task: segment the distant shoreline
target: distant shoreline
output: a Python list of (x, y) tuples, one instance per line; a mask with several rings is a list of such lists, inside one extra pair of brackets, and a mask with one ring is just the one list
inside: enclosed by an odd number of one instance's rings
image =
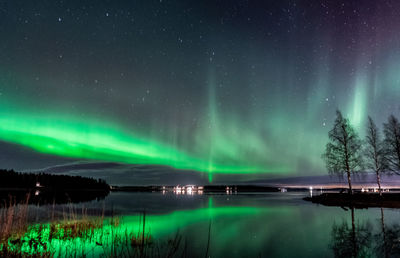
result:
[[(227, 188), (231, 191), (235, 191), (241, 192), (245, 191), (252, 192), (285, 192), (287, 191), (292, 192), (301, 191), (305, 191), (309, 192), (311, 190), (316, 193), (320, 192), (322, 189), (322, 192), (326, 191), (333, 192), (347, 191), (347, 187), (327, 186), (326, 185), (319, 187), (314, 186), (310, 189), (309, 187), (299, 185), (297, 186), (287, 185), (277, 186), (265, 185), (267, 186), (254, 185), (228, 184), (224, 185), (204, 185), (204, 192), (225, 192)], [(169, 185), (161, 186), (163, 185), (139, 185), (125, 186), (111, 185), (109, 189), (113, 192), (152, 192), (173, 191), (175, 186)], [(364, 189), (369, 189), (370, 193), (371, 192), (378, 187), (372, 185), (371, 186), (357, 187), (352, 189), (358, 192)], [(400, 187), (388, 187), (384, 190), (391, 191), (398, 191)]]
[[(271, 186), (249, 185), (239, 185), (228, 184), (226, 185), (204, 185), (202, 191), (206, 193), (220, 192), (224, 192), (228, 191), (233, 193), (236, 192), (271, 192), (296, 192), (300, 191), (305, 192), (309, 191), (309, 188), (303, 187), (281, 187)], [(173, 192), (176, 186), (167, 185), (167, 186), (154, 185), (136, 186), (114, 186), (109, 189), (113, 192), (162, 192), (164, 191), (169, 192)], [(333, 188), (328, 190), (339, 191), (344, 188)], [(314, 191), (319, 191), (319, 189), (315, 189)]]

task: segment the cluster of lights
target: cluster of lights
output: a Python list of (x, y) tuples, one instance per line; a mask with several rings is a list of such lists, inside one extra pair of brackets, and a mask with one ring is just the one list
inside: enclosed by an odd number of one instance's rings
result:
[(37, 196), (41, 193), (40, 192), (39, 188), (42, 188), (45, 187), (41, 185), (40, 182), (36, 182), (35, 187), (36, 188), (35, 192), (35, 196)]
[(229, 195), (230, 195), (234, 192), (236, 194), (237, 194), (237, 190), (236, 186), (234, 190), (233, 187), (231, 187), (227, 186), (226, 189), (226, 194)]
[[(173, 192), (176, 194), (185, 194), (189, 195), (198, 194), (203, 194), (204, 187), (202, 186), (189, 185), (183, 186), (178, 185), (173, 188)], [(163, 194), (165, 190), (165, 189), (163, 186)]]
[[(361, 191), (362, 193), (367, 192), (378, 192), (380, 191), (376, 188), (371, 189), (367, 188), (362, 188)], [(389, 189), (384, 189), (383, 187), (382, 192), (389, 192)]]

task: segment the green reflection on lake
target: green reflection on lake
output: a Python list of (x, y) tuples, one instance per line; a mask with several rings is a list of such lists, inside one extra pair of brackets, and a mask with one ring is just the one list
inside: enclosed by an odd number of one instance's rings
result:
[[(72, 250), (90, 257), (105, 253), (114, 248), (124, 249), (122, 242), (129, 242), (130, 248), (136, 248), (131, 245), (132, 236), (139, 245), (141, 236), (145, 240), (146, 244), (150, 243), (149, 248), (162, 247), (178, 235), (182, 238), (179, 249), (181, 255), (186, 247), (186, 257), (204, 257), (208, 246), (208, 254), (212, 257), (339, 257), (347, 256), (360, 257), (360, 255), (371, 257), (381, 257), (381, 253), (387, 253), (389, 257), (396, 257), (400, 249), (396, 239), (400, 239), (400, 228), (397, 223), (399, 215), (398, 210), (388, 209), (367, 209), (350, 211), (337, 207), (329, 207), (308, 203), (301, 200), (301, 196), (280, 194), (260, 195), (197, 197), (190, 199), (183, 197), (171, 198), (155, 194), (144, 195), (128, 193), (117, 197), (121, 200), (118, 207), (138, 208), (140, 204), (131, 205), (130, 200), (141, 200), (148, 205), (145, 214), (136, 211), (131, 214), (126, 210), (117, 218), (107, 218), (102, 225), (79, 237), (67, 238), (60, 233), (58, 237), (50, 237), (50, 224), (42, 225), (42, 238), (55, 254), (63, 256)], [(38, 239), (38, 226), (33, 228), (25, 235), (26, 239)], [(32, 254), (32, 247), (25, 243), (23, 251)], [(171, 211), (160, 211), (166, 206), (171, 206)], [(181, 209), (176, 209), (175, 204), (180, 204)], [(119, 239), (119, 244), (115, 246), (115, 239)], [(145, 223), (145, 232), (143, 235), (143, 223)], [(194, 203), (194, 207), (188, 207)]]

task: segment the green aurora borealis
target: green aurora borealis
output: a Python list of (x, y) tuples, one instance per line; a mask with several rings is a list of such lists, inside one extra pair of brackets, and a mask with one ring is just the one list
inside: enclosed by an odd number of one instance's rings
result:
[(117, 1), (112, 3), (100, 2), (96, 5), (74, 1), (59, 3), (46, 1), (41, 4), (10, 2), (0, 8), (0, 139), (6, 143), (0, 145), (0, 161), (4, 168), (37, 169), (54, 165), (53, 157), (64, 157), (71, 161), (89, 160), (118, 162), (132, 164), (165, 165), (179, 169), (199, 171), (211, 179), (217, 174), (248, 175), (249, 181), (258, 174), (262, 177), (277, 175), (317, 175), (326, 173), (321, 157), (336, 109), (341, 109), (363, 136), (366, 117), (370, 114), (379, 126), (392, 113), (399, 117), (400, 81), (400, 30), (400, 19), (396, 12), (398, 3), (393, 1), (392, 7), (367, 1), (363, 4), (355, 2), (316, 4), (311, 1), (281, 1), (275, 4), (260, 4), (226, 1), (211, 3), (200, 1)]
[[(161, 143), (149, 140), (126, 133), (100, 124), (92, 123), (77, 122), (69, 120), (63, 120), (55, 117), (49, 118), (33, 117), (19, 113), (8, 117), (4, 116), (0, 118), (0, 130), (2, 140), (30, 147), (39, 152), (48, 153), (68, 157), (99, 160), (110, 161), (132, 164), (153, 164), (168, 165), (180, 169), (186, 169), (212, 173), (253, 173), (265, 171), (268, 172), (266, 168), (257, 167), (244, 164), (215, 164), (212, 157), (208, 160), (202, 160), (182, 152), (175, 148), (166, 146)], [(279, 172), (279, 169), (274, 167), (273, 172)]]

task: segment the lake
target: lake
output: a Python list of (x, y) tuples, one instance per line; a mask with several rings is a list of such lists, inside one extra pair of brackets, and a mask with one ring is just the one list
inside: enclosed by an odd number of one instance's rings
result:
[[(186, 248), (188, 257), (204, 257), (208, 249), (209, 257), (334, 257), (336, 251), (336, 256), (351, 255), (384, 256), (382, 252), (399, 255), (400, 245), (393, 235), (398, 228), (397, 224), (400, 217), (400, 210), (375, 208), (354, 210), (354, 230), (352, 226), (352, 210), (338, 207), (327, 207), (303, 201), (303, 197), (310, 194), (306, 192), (268, 193), (226, 195), (178, 195), (171, 193), (137, 193), (113, 192), (104, 200), (106, 208), (112, 207), (121, 218), (121, 222), (130, 227), (139, 227), (141, 215), (146, 214), (146, 226), (154, 240), (160, 241), (173, 238), (178, 234), (182, 237), (182, 243)], [(381, 232), (392, 234), (390, 239)], [(384, 243), (384, 238), (395, 243)], [(86, 206), (97, 205), (93, 202)], [(382, 230), (383, 224), (386, 230)], [(382, 213), (384, 220), (382, 224)]]
[[(138, 237), (132, 240), (140, 246), (141, 237), (152, 249), (168, 246), (177, 250), (171, 257), (317, 257), (400, 257), (400, 227), (398, 223), (400, 216), (400, 210), (375, 208), (354, 210), (340, 207), (328, 207), (307, 202), (301, 199), (311, 193), (306, 192), (227, 194), (178, 195), (173, 193), (112, 192), (103, 200), (78, 204), (74, 204), (74, 209), (79, 210), (83, 207), (88, 210), (105, 210), (108, 217), (112, 214), (112, 220), (117, 219), (117, 223), (111, 223), (111, 231), (102, 231), (101, 236), (109, 234), (118, 238), (130, 231)], [(105, 245), (96, 242), (85, 244), (81, 252), (89, 256), (97, 256)], [(71, 205), (57, 205), (56, 211), (67, 209)], [(45, 212), (46, 207), (30, 207), (33, 210)], [(140, 234), (144, 229), (145, 234)]]

